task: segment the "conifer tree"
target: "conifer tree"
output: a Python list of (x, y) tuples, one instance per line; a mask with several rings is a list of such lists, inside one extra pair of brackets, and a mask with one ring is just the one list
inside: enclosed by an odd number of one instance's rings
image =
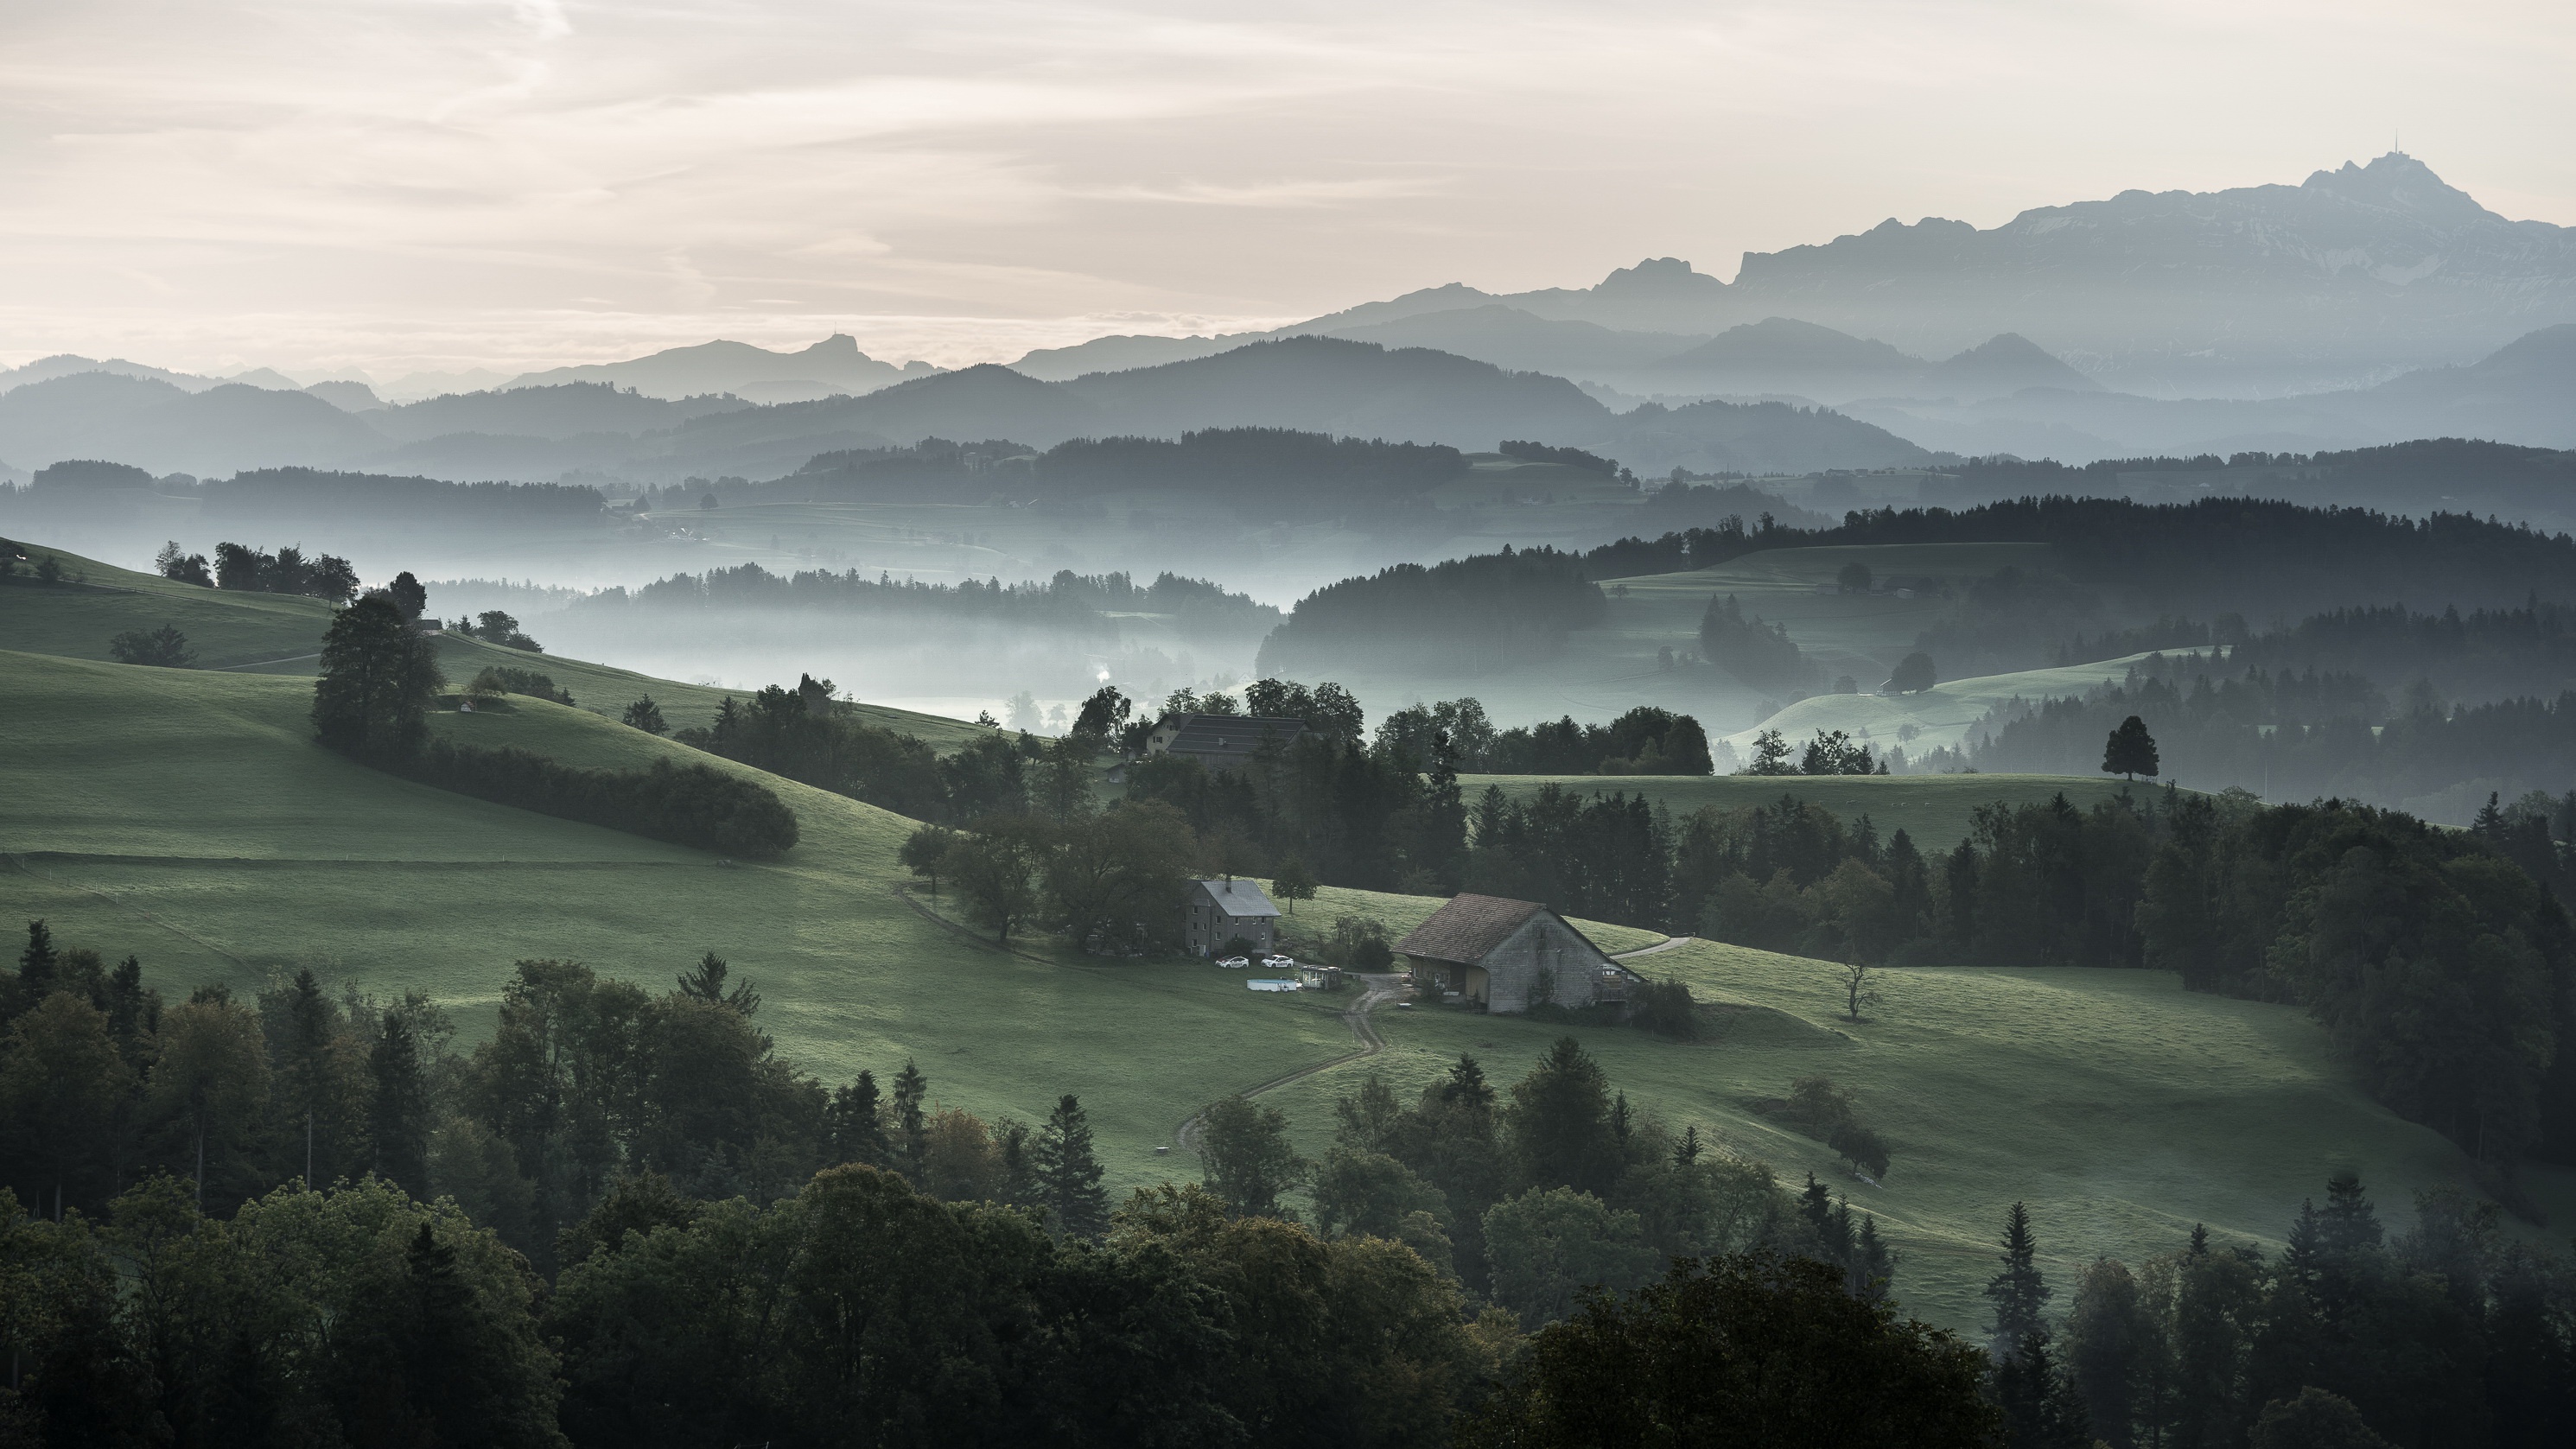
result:
[(856, 1163), (879, 1168), (891, 1166), (891, 1147), (882, 1118), (882, 1097), (871, 1071), (861, 1070), (854, 1082), (836, 1089), (826, 1111), (833, 1163)]
[(368, 1126), (376, 1173), (416, 1198), (428, 1198), (427, 1148), (430, 1102), (429, 1084), (421, 1059), (417, 1034), (409, 1013), (398, 1006), (383, 1011), (369, 1057), (372, 1085), (368, 1107)]
[(895, 1148), (900, 1154), (899, 1168), (908, 1177), (918, 1180), (925, 1162), (928, 1145), (927, 1122), (924, 1106), (927, 1093), (927, 1079), (908, 1058), (896, 1080), (892, 1100), (895, 1122)]
[(54, 945), (48, 924), (41, 918), (27, 921), (28, 941), (19, 959), (15, 998), (10, 1004), (11, 1010), (23, 1010), (36, 1004), (50, 991), (59, 966), (59, 955)]
[(2002, 1266), (1983, 1291), (1994, 1306), (1990, 1340), (1998, 1357), (2008, 1358), (2019, 1352), (2027, 1339), (2046, 1332), (2044, 1308), (2051, 1295), (2035, 1262), (2035, 1241), (2024, 1203), (2016, 1201), (2009, 1210), (2002, 1240)]
[(1108, 1224), (1108, 1197), (1101, 1184), (1104, 1172), (1094, 1153), (1092, 1132), (1076, 1095), (1065, 1094), (1038, 1133), (1032, 1152), (1036, 1188), (1053, 1226), (1066, 1233), (1084, 1237), (1096, 1236)]
[(1684, 1136), (1676, 1143), (1673, 1153), (1673, 1165), (1677, 1168), (1686, 1168), (1696, 1163), (1703, 1150), (1703, 1146), (1697, 1133), (1695, 1124), (1686, 1125)]
[(1871, 1303), (1884, 1302), (1888, 1297), (1895, 1267), (1894, 1256), (1878, 1233), (1873, 1215), (1863, 1213), (1847, 1275), (1854, 1296)]

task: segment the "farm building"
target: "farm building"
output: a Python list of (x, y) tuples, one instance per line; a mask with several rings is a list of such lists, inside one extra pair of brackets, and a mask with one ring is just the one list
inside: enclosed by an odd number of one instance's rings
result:
[(1240, 937), (1258, 952), (1272, 950), (1279, 911), (1256, 882), (1246, 879), (1227, 878), (1222, 880), (1198, 879), (1189, 882), (1184, 895), (1184, 945), (1189, 952), (1204, 956), (1217, 954), (1229, 941)]
[(1149, 733), (1144, 751), (1148, 755), (1169, 754), (1198, 760), (1209, 771), (1239, 769), (1270, 739), (1283, 749), (1304, 734), (1304, 721), (1295, 718), (1205, 714), (1177, 714), (1166, 717)]
[(1416, 985), (1424, 989), (1457, 994), (1494, 1012), (1520, 1012), (1546, 1001), (1571, 1008), (1627, 1000), (1637, 977), (1610, 958), (1558, 914), (1539, 903), (1462, 894), (1449, 901), (1392, 948), (1407, 960)]

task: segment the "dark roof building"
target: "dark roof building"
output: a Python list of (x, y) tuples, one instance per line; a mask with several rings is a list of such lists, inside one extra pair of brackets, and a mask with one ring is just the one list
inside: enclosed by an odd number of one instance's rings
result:
[(1146, 754), (1172, 754), (1196, 759), (1209, 770), (1233, 769), (1248, 761), (1267, 739), (1275, 739), (1282, 748), (1292, 744), (1304, 733), (1304, 721), (1294, 718), (1204, 714), (1181, 714), (1165, 717), (1148, 736)]
[(1572, 1008), (1625, 999), (1637, 977), (1615, 962), (1555, 912), (1539, 903), (1463, 893), (1448, 902), (1392, 948), (1407, 959), (1418, 987), (1457, 995), (1497, 1012), (1522, 1012), (1534, 1005), (1550, 1002)]
[(1253, 879), (1231, 877), (1223, 879), (1193, 879), (1187, 888), (1183, 908), (1184, 948), (1198, 955), (1213, 955), (1233, 939), (1241, 938), (1257, 951), (1267, 952), (1273, 948), (1279, 910)]

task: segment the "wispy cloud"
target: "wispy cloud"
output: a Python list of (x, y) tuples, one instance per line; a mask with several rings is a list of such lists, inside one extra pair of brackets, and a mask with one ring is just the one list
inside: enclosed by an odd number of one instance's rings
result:
[(2012, 0), (1773, 0), (1433, 3), (1344, 0), (888, 0), (828, 8), (802, 0), (198, 0), (91, 0), (0, 15), (0, 361), (53, 350), (127, 350), (178, 365), (517, 365), (730, 334), (773, 343), (850, 329), (870, 345), (954, 362), (1004, 356), (1124, 316), (1121, 328), (1260, 325), (1453, 278), (1496, 288), (1583, 283), (1643, 255), (1680, 254), (1727, 275), (1736, 255), (1933, 212), (1993, 224), (2022, 208), (2127, 188), (2285, 180), (2380, 149), (2391, 125), (2450, 178), (2534, 216), (2576, 224), (2576, 163), (2555, 140), (2576, 128), (2576, 12), (2501, 0), (2447, 7), (2437, 23), (2396, 0), (2033, 4)]

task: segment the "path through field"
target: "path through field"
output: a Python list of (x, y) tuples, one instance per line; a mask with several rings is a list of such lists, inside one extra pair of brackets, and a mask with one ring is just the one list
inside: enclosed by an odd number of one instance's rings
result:
[[(1355, 1050), (1268, 1080), (1235, 1094), (1248, 1099), (1352, 1061), (1366, 1058), (1382, 1050), (1386, 1045), (1369, 1020), (1369, 1012), (1377, 1005), (1409, 990), (1409, 978), (1402, 973), (1371, 973), (1358, 975), (1367, 989), (1341, 1016), (1360, 1045)], [(1175, 1130), (1175, 1142), (1184, 1150), (1196, 1155), (1205, 1106), (1184, 1120)]]

